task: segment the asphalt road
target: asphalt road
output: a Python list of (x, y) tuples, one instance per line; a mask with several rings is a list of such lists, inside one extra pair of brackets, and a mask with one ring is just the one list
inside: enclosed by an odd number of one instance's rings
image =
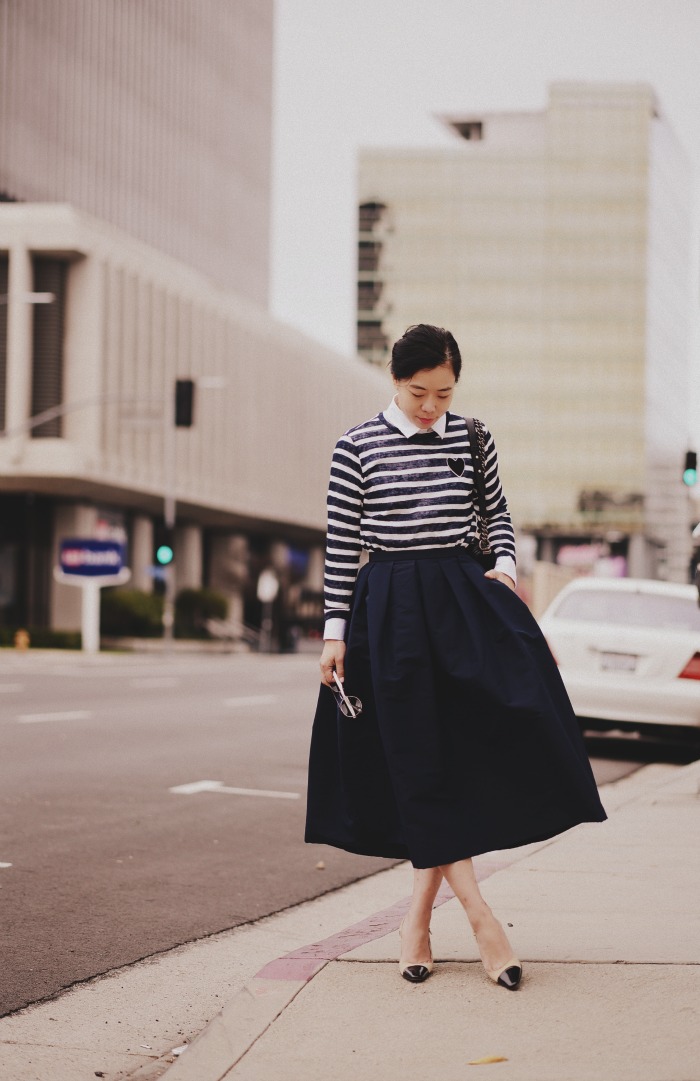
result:
[[(95, 659), (0, 653), (0, 938), (3, 944), (0, 1016), (50, 996), (72, 984), (173, 947), (270, 914), (382, 869), (395, 861), (359, 857), (303, 842), (307, 748), (318, 684), (316, 656), (193, 656), (164, 658), (105, 656)], [(601, 784), (638, 768), (639, 762), (619, 759), (593, 761)], [(218, 781), (223, 790), (200, 790), (197, 783)], [(225, 790), (252, 789), (259, 795)]]

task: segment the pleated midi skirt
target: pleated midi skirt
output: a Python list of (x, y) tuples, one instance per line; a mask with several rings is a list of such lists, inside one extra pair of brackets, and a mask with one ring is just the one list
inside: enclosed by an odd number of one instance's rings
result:
[(580, 731), (552, 654), (527, 606), (505, 584), (486, 578), (478, 562), (463, 548), (372, 553), (357, 579), (346, 634), (345, 691), (362, 700), (362, 713), (353, 720), (339, 711), (334, 693), (321, 685), (311, 739), (305, 840), (367, 855), (408, 859), (418, 868), (438, 866), (489, 851), (515, 847), (552, 837), (578, 824), (606, 819)]

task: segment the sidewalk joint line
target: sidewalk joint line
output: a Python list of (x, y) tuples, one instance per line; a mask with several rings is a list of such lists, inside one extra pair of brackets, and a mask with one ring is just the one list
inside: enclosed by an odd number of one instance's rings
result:
[[(280, 1008), (276, 1014), (266, 1023), (264, 1027), (231, 1065), (226, 1068), (225, 1072), (217, 1077), (216, 1081), (224, 1081), (248, 1054), (287, 1008), (305, 988), (306, 982), (300, 986)], [(248, 990), (248, 984), (242, 990)], [(328, 962), (321, 967), (325, 968)]]

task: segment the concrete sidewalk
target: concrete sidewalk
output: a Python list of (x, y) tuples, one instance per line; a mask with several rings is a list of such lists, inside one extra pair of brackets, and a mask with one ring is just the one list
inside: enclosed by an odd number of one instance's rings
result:
[[(398, 927), (407, 899), (335, 935), (274, 960), (257, 973), (164, 1074), (166, 1081), (338, 1081), (349, 1078), (367, 1081), (456, 1081), (472, 1075), (527, 1081), (700, 1081), (700, 761), (670, 773), (650, 767), (602, 792), (610, 820), (602, 825), (582, 826), (554, 841), (476, 860), (486, 898), (504, 923), (525, 970), (521, 988), (514, 994), (488, 981), (458, 902), (444, 893), (433, 917), (433, 947), (438, 964), (428, 982), (410, 986), (398, 974)], [(486, 1056), (502, 1061), (471, 1065)]]

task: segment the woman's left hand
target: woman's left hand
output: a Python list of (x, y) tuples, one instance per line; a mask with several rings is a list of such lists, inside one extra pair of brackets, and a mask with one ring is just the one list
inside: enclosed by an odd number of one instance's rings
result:
[(493, 569), (486, 572), (484, 576), (487, 578), (500, 581), (512, 590), (515, 591), (516, 587), (512, 578), (503, 572)]

